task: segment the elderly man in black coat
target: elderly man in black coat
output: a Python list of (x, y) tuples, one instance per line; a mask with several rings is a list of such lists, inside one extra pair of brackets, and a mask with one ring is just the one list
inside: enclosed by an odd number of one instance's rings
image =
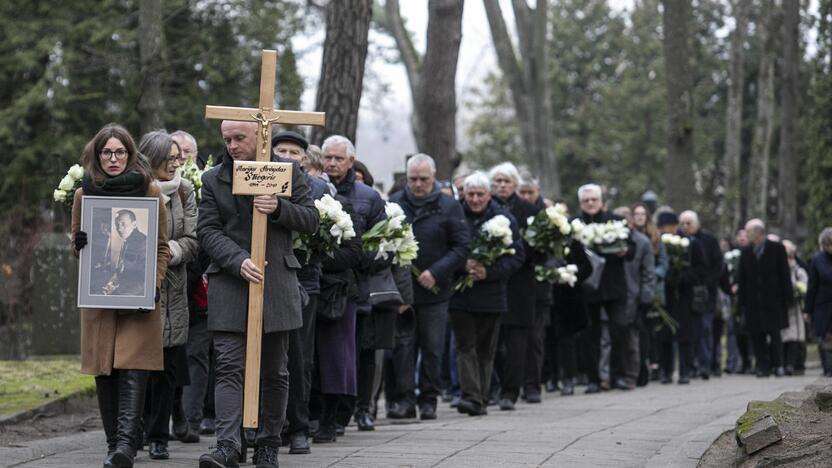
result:
[[(255, 442), (257, 446), (253, 460), (261, 467), (277, 466), (277, 455), (288, 396), (287, 352), (290, 331), (302, 326), (301, 305), (302, 292), (296, 276), (302, 266), (292, 252), (292, 232), (312, 233), (319, 228), (319, 216), (309, 196), (309, 190), (298, 163), (293, 164), (291, 197), (282, 199), (266, 195), (251, 197), (232, 194), (232, 172), (233, 160), (255, 160), (257, 124), (250, 122), (223, 121), (221, 128), (226, 147), (223, 163), (203, 174), (202, 202), (200, 206), (197, 231), (201, 246), (212, 260), (207, 270), (210, 286), (208, 293), (212, 311), (208, 325), (213, 332), (216, 367), (215, 401), (217, 445), (214, 451), (200, 457), (200, 468), (219, 468), (237, 465), (241, 448), (240, 431), (242, 419), (243, 385), (246, 343), (247, 310), (249, 283), (264, 283), (260, 418)], [(265, 272), (261, 271), (250, 258), (253, 208), (268, 216)], [(272, 161), (288, 162), (273, 155)]]
[(404, 340), (408, 344), (395, 350), (393, 360), (396, 375), (402, 376), (397, 382), (404, 388), (396, 388), (391, 394), (399, 404), (392, 406), (387, 415), (394, 418), (407, 416), (413, 412), (412, 406), (416, 399), (415, 391), (416, 357), (421, 353), (421, 364), (419, 370), (419, 395), (418, 400), (421, 419), (435, 419), (448, 317), (448, 305), (452, 292), (452, 284), (455, 272), (464, 266), (467, 257), (470, 238), (462, 207), (457, 201), (442, 192), (435, 178), (436, 166), (433, 158), (425, 154), (416, 154), (407, 161), (407, 185), (404, 190), (393, 195), (390, 201), (400, 205), (413, 229), (415, 237), (419, 244), (419, 254), (414, 264), (421, 274), (413, 279), (415, 322), (415, 340)]
[[(602, 275), (599, 289), (585, 295), (589, 314), (589, 326), (581, 335), (580, 352), (585, 355), (584, 364), (590, 381), (585, 393), (600, 393), (600, 378), (599, 367), (601, 332), (601, 311), (605, 311), (609, 319), (611, 344), (611, 360), (624, 359), (638, 359), (627, 352), (630, 336), (629, 331), (633, 318), (626, 313), (628, 293), (624, 262), (633, 258), (635, 251), (632, 241), (628, 239), (629, 248), (626, 253), (614, 254), (601, 254), (606, 260)], [(595, 184), (587, 184), (579, 187), (578, 194), (581, 211), (579, 218), (585, 224), (605, 222), (622, 219), (606, 211), (601, 187)], [(622, 367), (630, 367), (625, 362)]]
[(742, 250), (738, 270), (738, 308), (744, 319), (746, 327), (751, 336), (756, 361), (758, 377), (768, 377), (773, 371), (782, 376), (781, 362), (782, 344), (779, 330), (788, 327), (788, 309), (794, 298), (789, 265), (785, 249), (782, 244), (767, 240), (765, 226), (760, 219), (752, 219), (746, 223), (746, 231), (751, 244)]
[[(501, 316), (509, 310), (508, 281), (522, 266), (525, 259), (524, 246), (515, 220), (507, 209), (494, 201), (489, 192), (489, 179), (480, 171), (469, 176), (465, 182), (464, 208), (466, 225), (472, 239), (480, 235), (483, 224), (500, 214), (510, 221), (513, 242), (511, 247), (515, 249), (515, 255), (502, 255), (490, 266), (469, 258), (456, 274), (473, 276), (474, 282), (472, 288), (455, 292), (450, 303), (450, 320), (456, 339), (457, 366), (462, 396), (456, 409), (461, 413), (474, 416), (486, 414), (486, 409), (495, 353), (499, 335)], [(526, 355), (516, 356), (524, 362)]]

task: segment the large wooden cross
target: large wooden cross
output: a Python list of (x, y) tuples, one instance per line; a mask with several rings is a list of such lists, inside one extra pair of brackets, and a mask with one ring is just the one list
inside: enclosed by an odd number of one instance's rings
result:
[[(259, 108), (228, 107), (207, 105), (205, 113), (205, 118), (238, 121), (250, 121), (258, 123), (256, 161), (262, 163), (270, 161), (272, 153), (271, 146), (272, 125), (276, 123), (291, 125), (310, 125), (325, 126), (325, 113), (274, 110), (277, 53), (273, 50), (262, 50), (262, 56), (259, 103)], [(263, 328), (263, 303), (264, 281), (256, 284), (249, 283), (247, 338), (244, 396), (243, 426), (247, 428), (256, 428), (258, 424), (261, 349)], [(267, 216), (253, 208), (252, 225), (251, 260), (258, 267), (265, 277), (265, 260)]]

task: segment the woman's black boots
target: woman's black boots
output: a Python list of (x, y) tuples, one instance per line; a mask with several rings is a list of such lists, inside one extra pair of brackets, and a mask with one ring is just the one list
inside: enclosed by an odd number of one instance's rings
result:
[[(115, 429), (115, 448), (109, 455), (104, 464), (104, 468), (132, 468), (138, 444), (139, 429), (148, 377), (148, 371), (140, 370), (114, 370), (117, 382), (117, 413)], [(111, 439), (108, 432), (108, 446)], [(102, 408), (102, 419), (104, 419), (104, 412)], [(107, 432), (107, 427), (105, 422), (105, 432)], [(99, 402), (100, 408), (104, 406)]]

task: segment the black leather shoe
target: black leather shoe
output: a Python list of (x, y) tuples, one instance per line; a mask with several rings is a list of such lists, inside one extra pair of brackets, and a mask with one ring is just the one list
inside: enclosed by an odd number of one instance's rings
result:
[(416, 418), (416, 411), (415, 407), (411, 404), (406, 402), (394, 402), (387, 411), (387, 419), (409, 419)]
[(690, 378), (687, 376), (680, 376), (677, 383), (681, 385), (685, 385), (690, 383)]
[(215, 432), (215, 422), (213, 418), (203, 418), (199, 425), (199, 433), (203, 435), (213, 435)]
[(313, 438), (313, 442), (317, 444), (326, 443), (333, 443), (337, 441), (336, 427), (332, 426), (322, 425), (319, 428), (318, 432), (316, 432)]
[(311, 453), (311, 449), (309, 443), (307, 435), (304, 431), (299, 431), (289, 436), (289, 454), (307, 454)]
[(480, 411), (480, 405), (471, 401), (463, 399), (460, 399), (458, 404), (456, 408), (459, 413), (464, 414), (473, 415)]
[(278, 468), (278, 448), (270, 446), (261, 446), (256, 449), (252, 458), (252, 462), (256, 468)]
[(156, 460), (165, 460), (170, 458), (167, 445), (166, 443), (154, 441), (151, 441), (148, 450), (149, 458)]
[(419, 411), (421, 420), (433, 420), (437, 419), (436, 408), (435, 404), (427, 403), (420, 406), (420, 410)]
[(340, 424), (338, 424), (336, 423), (335, 427), (335, 431), (337, 436), (344, 436), (345, 434), (345, 426)]
[(498, 405), (501, 411), (511, 411), (515, 409), (515, 405), (513, 401), (507, 398), (503, 398), (499, 400)]
[(545, 385), (545, 390), (547, 393), (551, 393), (556, 392), (559, 390), (558, 383), (556, 380), (552, 379), (552, 380), (547, 381)]
[(765, 371), (759, 370), (756, 373), (756, 377), (761, 378), (768, 378), (770, 375), (770, 373)]
[(595, 383), (589, 383), (586, 388), (584, 392), (586, 394), (595, 394), (600, 393), (601, 390), (599, 385)]
[(199, 468), (239, 468), (239, 453), (229, 444), (225, 444), (220, 441), (212, 452), (200, 456), (199, 461)]
[(699, 375), (701, 379), (706, 381), (709, 380), (710, 376), (711, 375), (707, 372), (702, 371)]
[(354, 419), (356, 423), (357, 427), (359, 431), (371, 431), (375, 430), (374, 423), (373, 419), (368, 412), (364, 411), (360, 411), (354, 415)]
[(572, 383), (570, 382), (566, 382), (562, 385), (561, 390), (561, 395), (564, 396), (569, 396), (574, 395), (574, 387)]
[(613, 384), (613, 388), (620, 390), (627, 391), (633, 390), (635, 389), (635, 385), (631, 384), (623, 379), (619, 378), (614, 380)]
[(673, 382), (672, 377), (670, 374), (663, 373), (661, 376), (661, 384), (668, 385), (666, 384), (670, 384)]

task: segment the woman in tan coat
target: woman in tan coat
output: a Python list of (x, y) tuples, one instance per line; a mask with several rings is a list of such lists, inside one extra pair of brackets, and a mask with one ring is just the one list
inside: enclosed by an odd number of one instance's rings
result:
[(103, 309), (81, 309), (81, 373), (96, 375), (96, 388), (102, 420), (107, 440), (108, 454), (103, 467), (132, 467), (137, 445), (137, 435), (149, 371), (163, 369), (162, 323), (158, 303), (160, 285), (165, 276), (169, 257), (166, 213), (159, 188), (141, 161), (134, 140), (123, 127), (109, 123), (85, 146), (82, 156), (85, 173), (81, 188), (76, 191), (72, 209), (72, 244), (76, 254), (87, 245), (87, 233), (80, 231), (81, 211), (81, 199), (82, 195), (159, 198), (156, 292), (156, 309), (131, 311)]

